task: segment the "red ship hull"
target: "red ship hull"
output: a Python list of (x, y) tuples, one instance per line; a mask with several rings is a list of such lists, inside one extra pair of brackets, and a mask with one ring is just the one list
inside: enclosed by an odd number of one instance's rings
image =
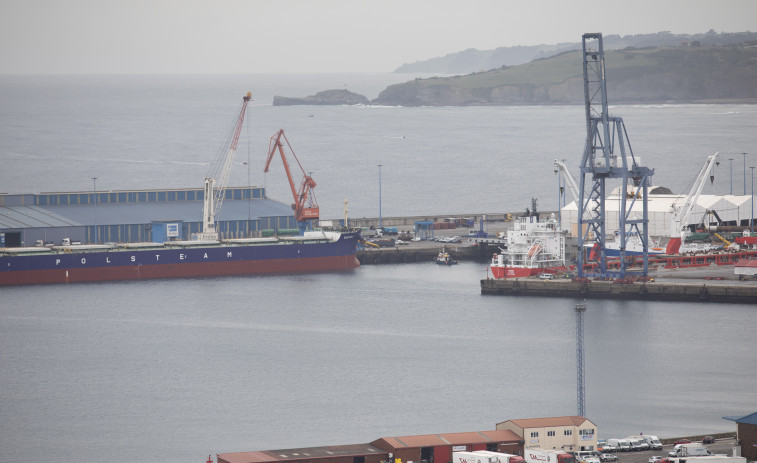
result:
[(555, 274), (559, 272), (569, 271), (569, 267), (535, 267), (531, 268), (521, 267), (506, 267), (492, 265), (491, 270), (492, 274), (495, 279), (514, 278), (530, 277), (545, 273)]
[(0, 285), (12, 285), (91, 282), (106, 281), (196, 277), (265, 274), (309, 273), (350, 270), (359, 267), (359, 262), (354, 255), (289, 259), (271, 259), (251, 261), (207, 262), (172, 264), (82, 268), (16, 271), (4, 273)]

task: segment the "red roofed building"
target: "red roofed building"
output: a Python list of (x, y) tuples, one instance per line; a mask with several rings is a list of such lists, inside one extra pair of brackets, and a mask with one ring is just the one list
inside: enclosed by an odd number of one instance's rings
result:
[(395, 460), (399, 458), (402, 463), (447, 463), (452, 461), (452, 453), (456, 451), (464, 451), (485, 450), (518, 455), (523, 455), (522, 438), (508, 430), (496, 430), (494, 431), (482, 431), (455, 433), (392, 437), (381, 438), (372, 442), (371, 445), (390, 453)]
[(300, 448), (277, 450), (255, 451), (217, 454), (217, 463), (351, 463), (376, 463), (389, 461), (388, 453), (369, 444), (346, 445)]
[(524, 448), (539, 448), (553, 450), (572, 451), (595, 450), (597, 445), (597, 438), (596, 425), (586, 418), (579, 416), (566, 416), (562, 417), (538, 418), (509, 420), (496, 424), (496, 430), (510, 430), (524, 440)]

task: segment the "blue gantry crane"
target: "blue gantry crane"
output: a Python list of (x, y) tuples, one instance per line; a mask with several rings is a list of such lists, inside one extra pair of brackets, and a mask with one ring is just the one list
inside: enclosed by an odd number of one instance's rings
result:
[[(609, 116), (602, 33), (588, 33), (583, 35), (583, 70), (587, 137), (580, 168), (580, 183), (578, 219), (578, 243), (579, 249), (578, 278), (597, 277), (623, 280), (632, 275), (648, 276), (648, 215), (647, 192), (654, 170), (640, 166), (633, 154), (622, 117)], [(607, 233), (607, 221), (606, 200), (608, 195), (607, 184), (611, 180), (621, 183), (619, 191), (620, 201), (617, 226), (621, 262), (618, 270), (608, 270), (605, 250)], [(627, 237), (636, 232), (643, 242), (643, 268), (641, 272), (631, 272), (626, 269), (627, 263), (625, 252)], [(584, 268), (584, 244), (589, 238), (589, 233), (593, 234), (597, 259), (595, 269), (587, 272)], [(642, 201), (642, 217), (628, 217), (636, 199)]]

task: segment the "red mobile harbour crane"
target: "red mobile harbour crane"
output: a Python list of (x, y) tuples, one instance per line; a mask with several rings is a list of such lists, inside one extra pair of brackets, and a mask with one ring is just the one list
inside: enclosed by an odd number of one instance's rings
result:
[[(294, 202), (291, 206), (295, 213), (295, 217), (302, 233), (307, 228), (308, 222), (319, 219), (319, 210), (313, 189), (317, 185), (311, 176), (307, 175), (302, 167), (282, 129), (280, 129), (277, 133), (272, 136), (269, 145), (269, 150), (264, 172), (269, 172), (269, 168), (272, 160), (277, 150), (280, 153), (293, 196)], [(295, 184), (284, 151), (284, 146), (282, 139), (285, 141), (292, 155), (303, 173), (303, 178), (298, 191), (295, 187)]]

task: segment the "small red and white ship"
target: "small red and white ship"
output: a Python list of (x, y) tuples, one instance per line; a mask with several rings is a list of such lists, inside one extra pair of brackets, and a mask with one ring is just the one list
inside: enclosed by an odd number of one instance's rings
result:
[(505, 248), (500, 248), (501, 252), (493, 255), (491, 265), (492, 276), (497, 279), (527, 277), (545, 273), (553, 274), (570, 270), (565, 261), (565, 241), (566, 231), (562, 230), (552, 213), (549, 219), (540, 221), (538, 214), (528, 214), (517, 218), (512, 230), (507, 230)]

